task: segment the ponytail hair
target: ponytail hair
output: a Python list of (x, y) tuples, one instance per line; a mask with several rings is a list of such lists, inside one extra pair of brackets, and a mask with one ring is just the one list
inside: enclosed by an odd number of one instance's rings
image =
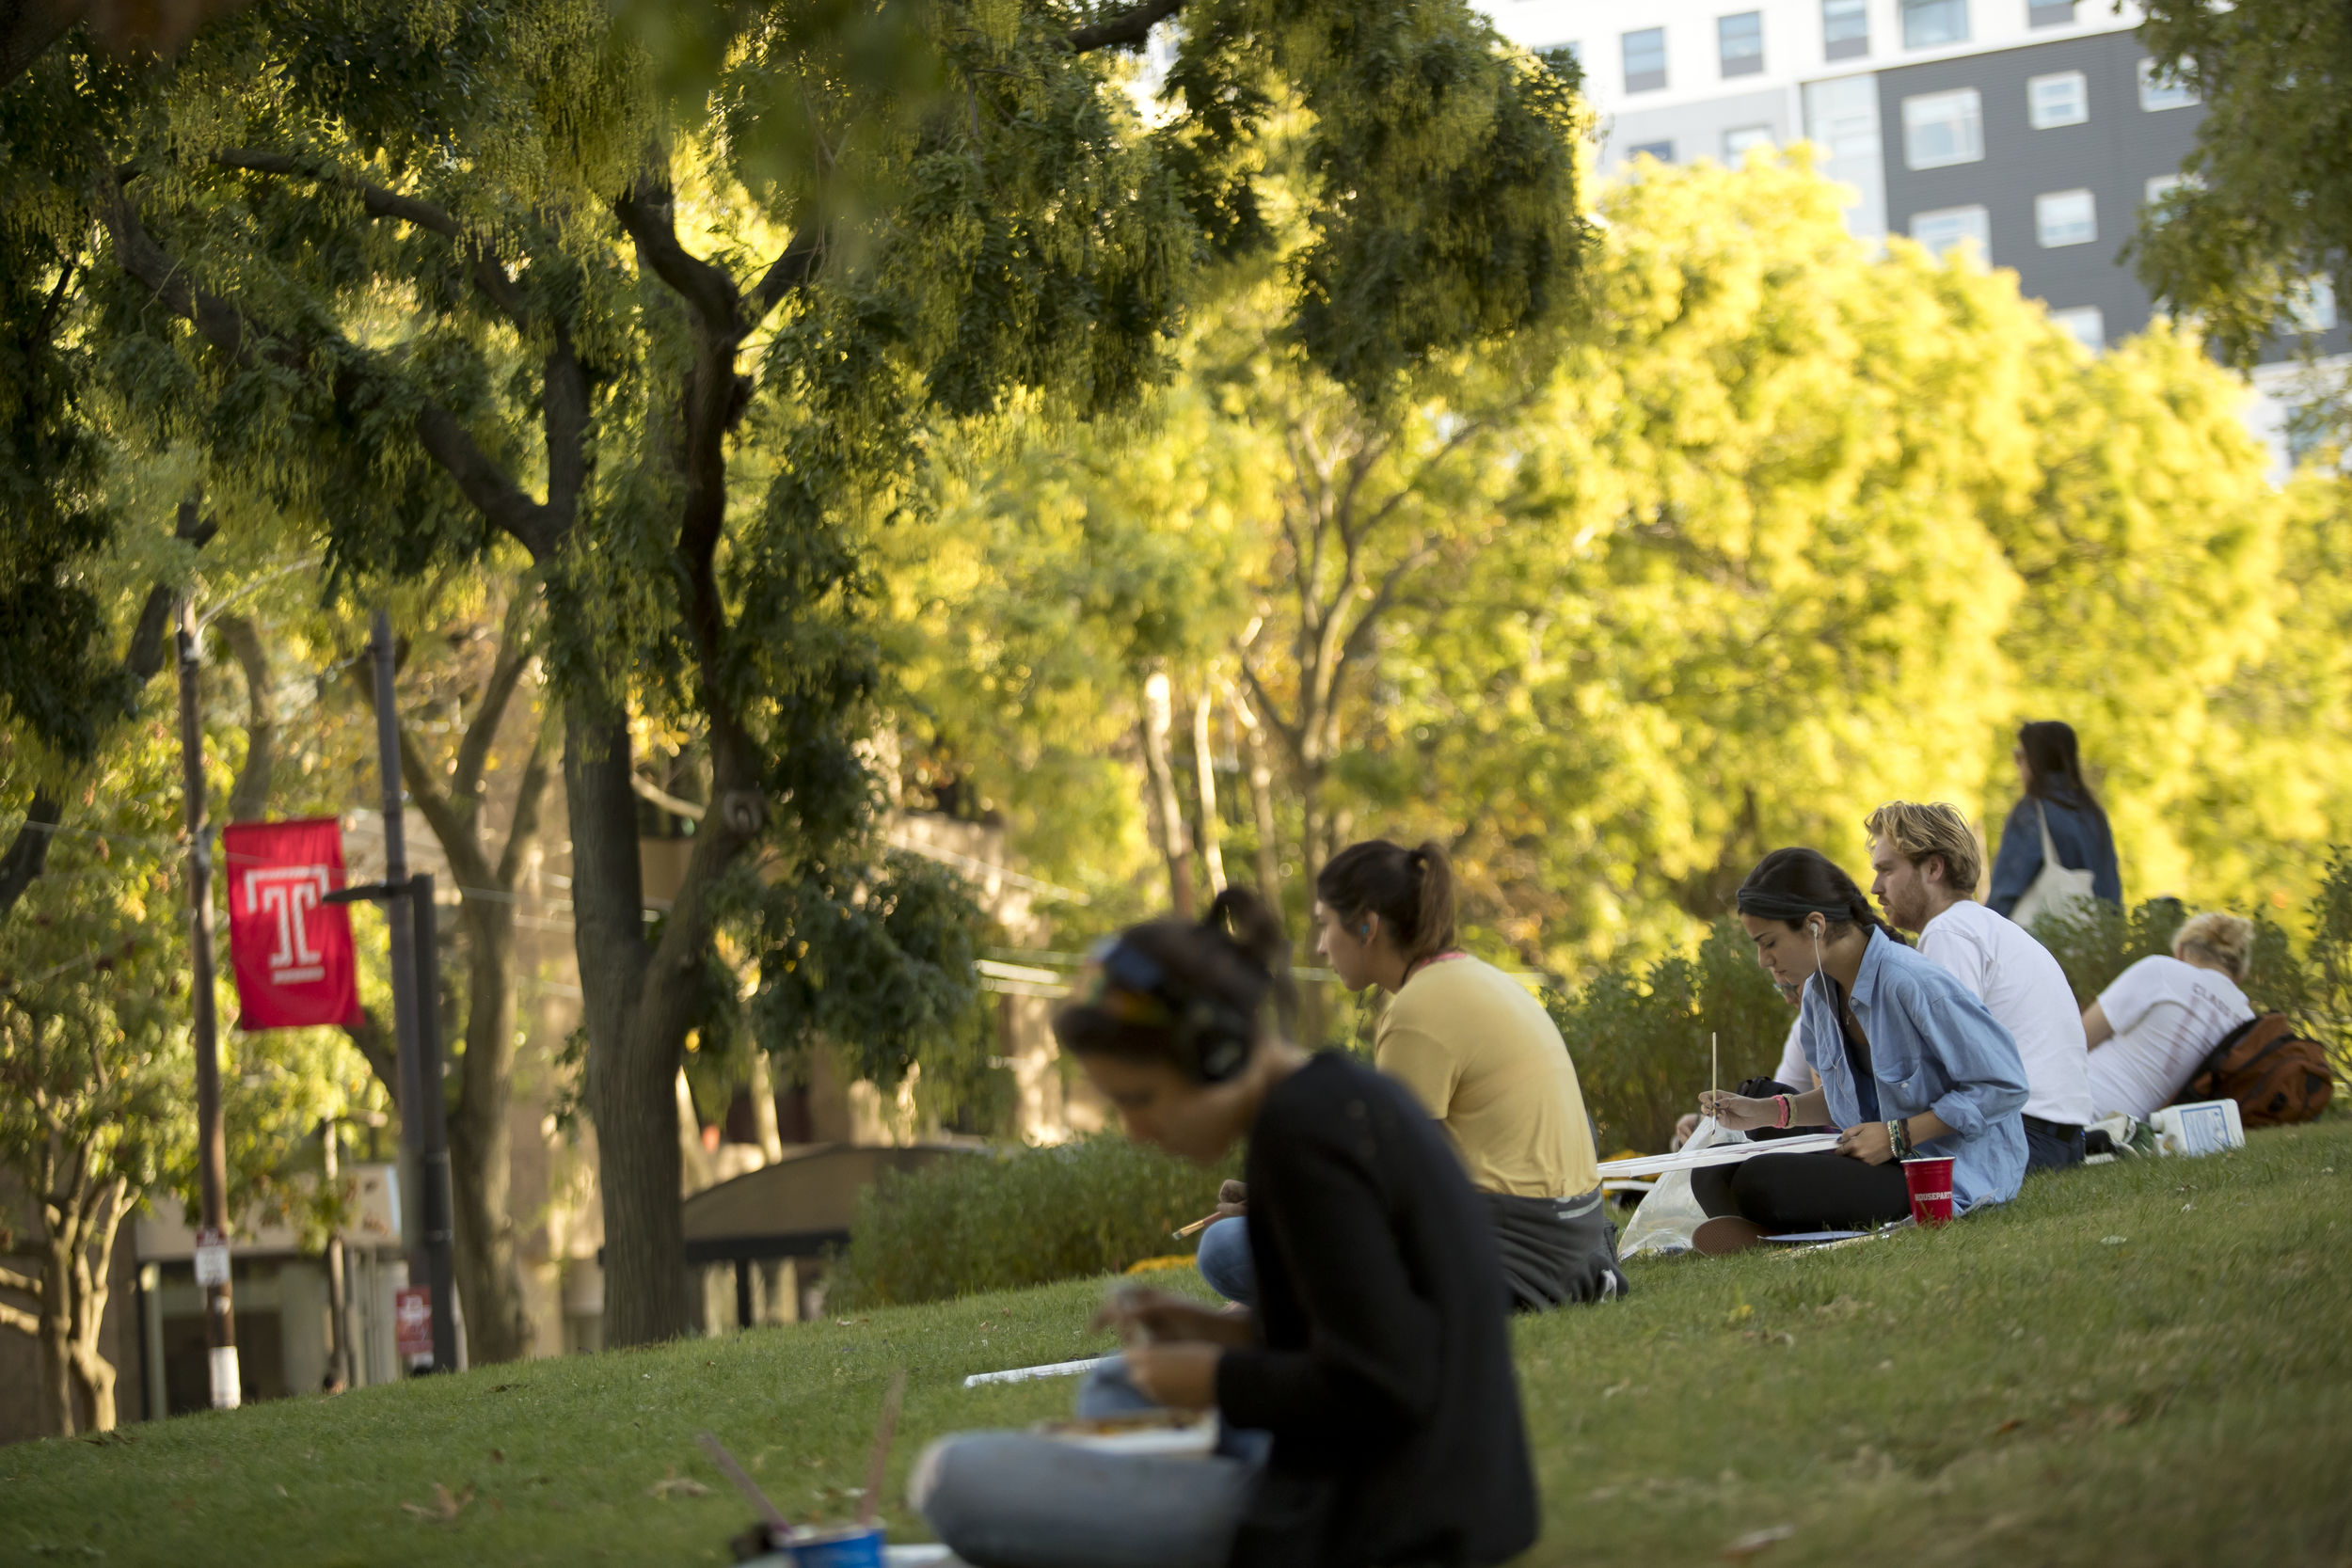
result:
[(1352, 926), (1370, 914), (1378, 917), (1408, 966), (1450, 950), (1455, 945), (1454, 881), (1446, 850), (1433, 840), (1409, 850), (1389, 840), (1374, 840), (1355, 843), (1332, 857), (1317, 875), (1316, 893), (1321, 902)]
[(1740, 912), (1760, 919), (1779, 919), (1798, 929), (1815, 913), (1824, 916), (1833, 941), (1854, 927), (1881, 931), (1892, 942), (1907, 944), (1904, 938), (1880, 917), (1853, 879), (1827, 857), (1809, 847), (1787, 847), (1772, 851), (1757, 863), (1739, 888), (1736, 899)]
[(1074, 1054), (1103, 1054), (1132, 1062), (1169, 1065), (1195, 1082), (1222, 1082), (1237, 1075), (1255, 1053), (1265, 1009), (1271, 1003), (1278, 1027), (1288, 1030), (1295, 1013), (1287, 939), (1279, 917), (1254, 892), (1231, 886), (1217, 896), (1199, 923), (1165, 918), (1129, 927), (1097, 948), (1092, 984), (1085, 995), (1057, 1011), (1052, 1024), (1060, 1046)]

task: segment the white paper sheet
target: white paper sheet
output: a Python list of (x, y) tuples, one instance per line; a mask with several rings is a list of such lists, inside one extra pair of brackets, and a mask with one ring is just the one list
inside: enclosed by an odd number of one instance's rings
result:
[(1740, 1163), (1748, 1159), (1769, 1155), (1833, 1151), (1838, 1143), (1839, 1133), (1819, 1133), (1769, 1141), (1717, 1144), (1702, 1148), (1686, 1148), (1675, 1153), (1605, 1162), (1597, 1167), (1602, 1179), (1649, 1177), (1709, 1166)]

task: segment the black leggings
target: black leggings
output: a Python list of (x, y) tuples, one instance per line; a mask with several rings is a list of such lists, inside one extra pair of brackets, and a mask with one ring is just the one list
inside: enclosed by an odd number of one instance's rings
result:
[(1908, 1217), (1911, 1209), (1901, 1164), (1892, 1161), (1875, 1166), (1840, 1153), (1762, 1154), (1736, 1164), (1701, 1167), (1691, 1171), (1692, 1192), (1708, 1217), (1740, 1216), (1758, 1224), (1768, 1234), (1857, 1228)]

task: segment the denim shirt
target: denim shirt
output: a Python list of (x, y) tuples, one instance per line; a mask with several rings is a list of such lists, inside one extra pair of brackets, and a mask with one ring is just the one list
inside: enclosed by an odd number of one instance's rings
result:
[[(1954, 1212), (1963, 1212), (1979, 1203), (2008, 1201), (2020, 1190), (2027, 1151), (2020, 1113), (2029, 1094), (2023, 1062), (2012, 1037), (1957, 978), (1921, 955), (1872, 929), (1850, 1003), (1867, 1040), (1882, 1116), (1891, 1120), (1931, 1111), (1954, 1130), (1952, 1135), (1918, 1144), (1920, 1154), (1953, 1158)], [(1825, 975), (1805, 984), (1800, 1022), (1807, 1059), (1821, 1077), (1832, 1119), (1842, 1129), (1858, 1124), (1863, 1113)]]

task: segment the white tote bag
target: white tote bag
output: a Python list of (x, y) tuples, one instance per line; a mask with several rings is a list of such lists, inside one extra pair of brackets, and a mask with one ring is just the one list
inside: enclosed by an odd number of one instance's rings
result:
[(2069, 869), (2060, 863), (2047, 824), (2046, 808), (2039, 800), (2036, 803), (2043, 860), (2039, 873), (2013, 909), (2011, 918), (2016, 924), (2029, 929), (2037, 919), (2047, 914), (2068, 914), (2093, 898), (2094, 873), (2088, 869)]

